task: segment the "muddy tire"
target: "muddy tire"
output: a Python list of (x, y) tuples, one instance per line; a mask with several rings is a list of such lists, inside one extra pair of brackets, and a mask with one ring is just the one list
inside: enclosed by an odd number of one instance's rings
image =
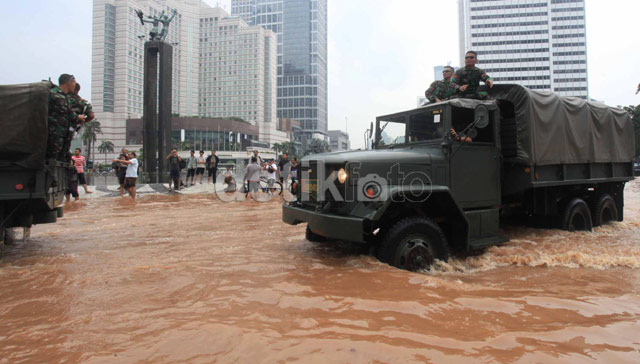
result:
[(603, 194), (598, 200), (598, 201), (594, 208), (592, 217), (593, 221), (593, 226), (599, 226), (608, 222), (613, 221), (619, 221), (618, 214), (615, 202), (613, 198), (608, 194)]
[(442, 230), (436, 223), (429, 219), (421, 217), (410, 217), (401, 220), (389, 229), (382, 239), (381, 244), (378, 250), (378, 257), (381, 261), (398, 268), (413, 271), (429, 269), (435, 259), (447, 261), (449, 256), (449, 251), (446, 238)]
[(316, 234), (312, 232), (308, 225), (307, 224), (305, 235), (306, 240), (316, 243), (323, 242), (324, 242), (328, 240), (324, 237)]
[(591, 214), (588, 206), (585, 201), (580, 198), (574, 198), (566, 205), (562, 217), (562, 229), (568, 231), (592, 231), (592, 223)]

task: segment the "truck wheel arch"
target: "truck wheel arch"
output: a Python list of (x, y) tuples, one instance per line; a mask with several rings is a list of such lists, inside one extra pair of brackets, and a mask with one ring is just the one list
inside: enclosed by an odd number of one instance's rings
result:
[[(467, 219), (462, 210), (456, 203), (448, 188), (434, 188), (422, 197), (414, 191), (414, 193), (407, 188), (394, 191), (392, 195), (384, 204), (384, 208), (378, 211), (374, 220), (379, 227), (384, 230), (389, 228), (396, 222), (404, 218), (415, 216), (419, 216), (431, 219), (437, 223), (443, 230), (451, 248), (456, 250), (460, 249), (464, 250), (467, 246), (469, 224)], [(405, 194), (409, 196), (409, 192), (411, 197), (405, 198)]]

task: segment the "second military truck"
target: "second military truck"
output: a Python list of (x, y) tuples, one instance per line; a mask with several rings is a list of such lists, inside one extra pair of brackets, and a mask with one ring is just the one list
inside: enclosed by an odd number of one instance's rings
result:
[(567, 230), (591, 230), (592, 226), (623, 219), (623, 190), (626, 182), (633, 179), (633, 163), (635, 147), (633, 123), (625, 111), (578, 98), (562, 97), (550, 92), (535, 91), (516, 85), (496, 85), (490, 90), (491, 100), (454, 99), (376, 118), (373, 136), (373, 149), (313, 155), (303, 158), (299, 185), (295, 185), (297, 200), (283, 205), (283, 221), (289, 224), (307, 223), (307, 239), (313, 241), (334, 239), (367, 244), (380, 260), (402, 269), (417, 270), (428, 268), (435, 259), (447, 260), (451, 250), (470, 251), (508, 241), (498, 233), (501, 219), (508, 216), (520, 216)]
[(52, 223), (63, 215), (63, 204), (71, 170), (70, 161), (65, 163), (54, 159), (46, 159), (46, 152), (48, 137), (48, 103), (49, 91), (52, 86), (50, 82), (41, 82), (37, 83), (0, 86), (0, 148), (0, 254), (9, 228), (18, 227), (30, 228), (33, 224)]

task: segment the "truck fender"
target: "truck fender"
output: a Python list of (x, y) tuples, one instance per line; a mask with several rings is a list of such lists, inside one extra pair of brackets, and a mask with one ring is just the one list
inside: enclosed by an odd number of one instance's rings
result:
[(387, 212), (398, 206), (402, 206), (406, 208), (416, 209), (426, 216), (435, 219), (440, 218), (444, 218), (447, 228), (443, 229), (449, 240), (449, 244), (454, 247), (466, 248), (468, 241), (469, 222), (463, 211), (453, 197), (449, 188), (445, 186), (432, 186), (427, 190), (421, 187), (401, 186), (395, 186), (390, 189), (387, 198), (379, 209), (375, 213), (371, 220), (375, 222), (382, 220)]

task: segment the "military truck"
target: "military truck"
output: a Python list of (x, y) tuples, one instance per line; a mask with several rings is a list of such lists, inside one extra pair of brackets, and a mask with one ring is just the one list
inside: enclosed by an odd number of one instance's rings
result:
[(516, 221), (539, 221), (545, 226), (573, 230), (591, 230), (592, 226), (623, 219), (623, 190), (626, 182), (633, 179), (634, 131), (631, 119), (623, 110), (573, 97), (561, 97), (554, 93), (532, 90), (516, 85), (495, 85), (489, 92), (491, 100), (454, 99), (376, 118), (371, 150), (363, 150), (313, 155), (301, 159), (301, 179), (296, 188), (296, 200), (283, 204), (283, 222), (290, 224), (307, 223), (306, 238), (311, 241), (335, 239), (366, 244), (381, 261), (403, 269), (416, 270), (428, 268), (436, 259), (447, 260), (451, 251), (469, 252), (508, 241), (500, 233), (500, 221), (507, 217), (527, 217)]
[(48, 98), (51, 82), (38, 83), (15, 85), (0, 85), (0, 168), (0, 250), (3, 246), (9, 229), (16, 227), (30, 228), (33, 224), (54, 223), (64, 213), (61, 206), (68, 183), (70, 164), (52, 159), (46, 160), (46, 150), (48, 135)]

